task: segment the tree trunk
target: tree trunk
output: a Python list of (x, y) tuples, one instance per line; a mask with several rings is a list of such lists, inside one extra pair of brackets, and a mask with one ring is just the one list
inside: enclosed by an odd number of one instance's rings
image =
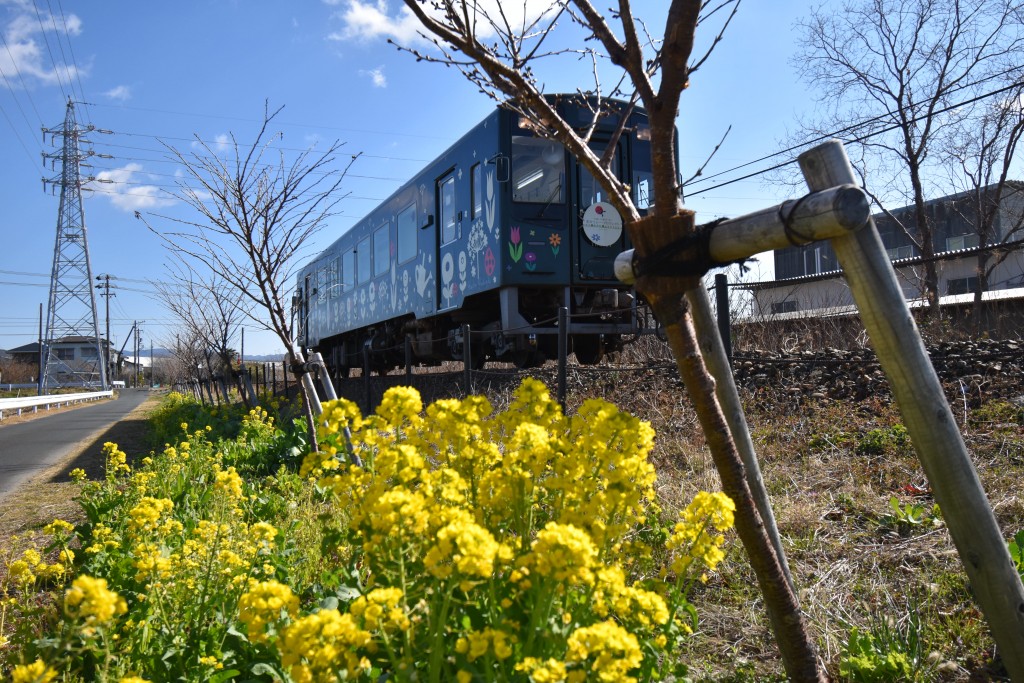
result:
[[(765, 528), (748, 485), (744, 467), (727, 422), (715, 395), (715, 383), (702, 360), (691, 315), (684, 298), (686, 291), (701, 285), (699, 277), (662, 277), (641, 275), (636, 284), (665, 330), (682, 379), (693, 402), (725, 493), (736, 505), (735, 525), (757, 579), (786, 671), (791, 681), (825, 681), (827, 676), (819, 666), (816, 650), (808, 632), (796, 598)], [(653, 216), (628, 224), (629, 233), (640, 259), (656, 253), (667, 244), (694, 231), (693, 212), (683, 211), (672, 217)]]
[[(316, 423), (313, 408), (313, 402), (315, 399), (318, 405), (320, 400), (314, 396), (310, 396), (309, 391), (305, 382), (301, 381), (301, 377), (297, 376), (297, 385), (302, 394), (304, 415), (306, 419), (307, 428), (309, 435), (310, 452), (317, 452), (319, 449), (316, 431)], [(288, 347), (288, 362), (289, 368), (294, 366), (297, 363), (304, 363), (305, 359), (301, 351), (293, 347)], [(288, 368), (284, 370), (287, 372)]]

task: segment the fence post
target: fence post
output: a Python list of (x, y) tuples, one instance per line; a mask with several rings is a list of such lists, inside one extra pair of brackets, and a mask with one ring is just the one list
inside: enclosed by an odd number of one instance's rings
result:
[[(986, 496), (873, 222), (867, 228), (831, 241), (881, 365), (886, 374), (907, 428), (978, 602), (985, 615), (1011, 680), (1024, 682), (1024, 589)], [(809, 188), (814, 191), (856, 180), (842, 144), (834, 139), (799, 155), (799, 163)]]
[(404, 338), (405, 369), (406, 381), (410, 387), (412, 384), (412, 338), (410, 334), (406, 334)]
[(722, 273), (715, 274), (716, 310), (718, 329), (727, 356), (731, 365), (733, 355), (731, 337), (731, 322), (728, 291), (728, 279), (726, 275)]
[(371, 373), (370, 364), (370, 349), (368, 344), (364, 344), (362, 349), (363, 359), (363, 366), (362, 371), (363, 377), (364, 401), (364, 414), (368, 415), (371, 411), (371, 388), (370, 377)]
[(472, 383), (472, 354), (471, 329), (468, 323), (462, 324), (463, 349), (464, 371), (464, 391), (466, 396), (471, 395), (473, 390)]
[(558, 309), (558, 349), (557, 382), (557, 399), (564, 413), (566, 408), (567, 388), (567, 365), (568, 343), (568, 308), (563, 306)]

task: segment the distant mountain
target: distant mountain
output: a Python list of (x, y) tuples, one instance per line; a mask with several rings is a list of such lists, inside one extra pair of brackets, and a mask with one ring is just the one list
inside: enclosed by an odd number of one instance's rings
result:
[[(285, 359), (285, 354), (281, 353), (276, 354), (254, 355), (246, 354), (245, 359), (246, 362), (280, 362)], [(163, 358), (172, 357), (175, 355), (173, 351), (165, 348), (152, 348), (152, 357), (157, 358)], [(140, 358), (150, 358), (150, 349), (140, 349)]]

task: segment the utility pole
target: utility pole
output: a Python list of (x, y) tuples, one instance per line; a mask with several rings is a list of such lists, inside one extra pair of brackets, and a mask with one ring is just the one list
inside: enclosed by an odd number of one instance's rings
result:
[(135, 354), (136, 368), (135, 387), (139, 389), (141, 381), (140, 377), (141, 373), (141, 359), (140, 355), (141, 351), (141, 330), (140, 326), (143, 321), (136, 321), (135, 326)]
[(102, 291), (101, 296), (105, 297), (106, 301), (105, 314), (106, 321), (104, 353), (104, 362), (107, 369), (107, 375), (108, 379), (113, 377), (110, 352), (111, 343), (110, 332), (110, 297), (117, 295), (112, 291), (111, 279), (117, 279), (108, 274), (103, 274), (96, 277), (96, 279), (102, 282), (95, 287)]
[[(50, 179), (43, 178), (44, 188), (47, 184), (60, 185), (60, 199), (47, 315), (45, 369), (41, 368), (43, 394), (53, 387), (64, 385), (90, 385), (98, 379), (103, 390), (107, 390), (109, 385), (101, 347), (81, 191), (83, 183), (96, 180), (90, 176), (83, 179), (80, 173), (81, 162), (95, 153), (80, 151), (80, 143), (88, 143), (83, 136), (97, 130), (92, 126), (79, 126), (76, 121), (73, 102), (69, 99), (65, 119), (61, 126), (42, 130), (54, 139), (58, 136), (64, 138), (60, 153), (44, 154), (44, 160), (60, 160), (62, 167), (60, 175)], [(83, 353), (84, 344), (90, 340), (95, 347), (95, 355)], [(56, 349), (55, 345), (62, 341), (68, 344), (67, 348)]]

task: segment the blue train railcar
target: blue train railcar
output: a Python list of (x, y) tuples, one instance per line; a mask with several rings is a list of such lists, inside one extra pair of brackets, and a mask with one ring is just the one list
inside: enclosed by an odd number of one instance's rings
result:
[[(614, 257), (629, 246), (621, 218), (594, 177), (558, 144), (534, 136), (514, 112), (499, 107), (300, 271), (296, 295), (301, 345), (321, 352), (334, 374), (345, 376), (349, 367), (362, 367), (364, 347), (369, 349), (374, 369), (383, 370), (405, 363), (405, 338), (410, 335), (415, 362), (425, 364), (463, 358), (462, 326), (467, 323), (472, 331), (472, 357), (478, 364), (490, 359), (531, 366), (556, 355), (559, 307), (568, 308), (571, 349), (581, 363), (597, 363), (606, 351), (620, 346), (623, 335), (638, 333), (637, 303), (631, 290), (613, 277)], [(614, 140), (614, 168), (620, 179), (632, 186), (638, 207), (644, 209), (650, 204), (651, 158), (646, 112), (631, 111), (624, 133), (616, 138), (613, 117), (599, 123), (590, 143), (599, 157)], [(568, 96), (556, 100), (567, 120), (589, 126), (591, 113)]]

